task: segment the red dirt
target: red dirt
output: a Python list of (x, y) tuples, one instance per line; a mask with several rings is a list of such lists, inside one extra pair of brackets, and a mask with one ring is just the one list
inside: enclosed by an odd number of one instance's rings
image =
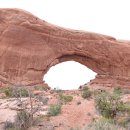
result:
[[(59, 116), (51, 117), (50, 119), (51, 123), (55, 128), (55, 130), (63, 130), (67, 129), (66, 130), (70, 128), (81, 128), (92, 121), (92, 120), (95, 116), (96, 113), (94, 101), (93, 99), (87, 100), (88, 99), (84, 100), (81, 96), (74, 96), (73, 101), (62, 106), (62, 110), (61, 114), (57, 115)], [(82, 103), (78, 105), (78, 102), (80, 102)]]

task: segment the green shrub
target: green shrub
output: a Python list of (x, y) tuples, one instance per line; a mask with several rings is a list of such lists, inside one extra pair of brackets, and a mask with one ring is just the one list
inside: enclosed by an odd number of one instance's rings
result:
[[(18, 89), (13, 89), (11, 97), (12, 96), (18, 97), (16, 98), (20, 103), (21, 105), (20, 106), (21, 108), (19, 112), (17, 112), (16, 118), (14, 124), (12, 124), (9, 122), (5, 123), (5, 128), (8, 130), (26, 130), (34, 124), (35, 124), (35, 123), (37, 119), (38, 118), (34, 117), (34, 114), (40, 110), (41, 109), (41, 105), (38, 105), (38, 106), (34, 108), (33, 105), (33, 101), (32, 97), (33, 95), (27, 90), (23, 88), (16, 88)], [(25, 96), (29, 96), (29, 101), (30, 109), (27, 109), (25, 104), (24, 103), (23, 101), (22, 103), (22, 98), (21, 98), (22, 96), (27, 97)], [(12, 128), (13, 127), (15, 128)]]
[(123, 106), (125, 107), (123, 107), (124, 111), (120, 112), (115, 119), (118, 124), (126, 128), (128, 128), (126, 127), (130, 128), (130, 104), (128, 103), (124, 103), (124, 105)]
[(6, 121), (4, 127), (5, 130), (28, 130), (28, 128), (32, 126), (33, 122), (33, 119), (30, 113), (29, 113), (25, 110), (21, 110), (23, 111), (18, 112), (16, 116), (15, 122), (13, 123), (9, 121)]
[(92, 94), (92, 93), (89, 89), (88, 87), (85, 87), (82, 92), (82, 97), (85, 99), (90, 98)]
[(3, 90), (7, 98), (8, 97), (12, 97), (13, 95), (13, 88), (9, 87), (8, 87)]
[(53, 104), (55, 105), (51, 105), (49, 109), (48, 114), (50, 116), (55, 116), (61, 113), (61, 105), (59, 104)]
[(13, 125), (15, 124), (10, 121), (6, 121), (4, 125), (4, 130), (14, 130), (15, 126)]
[(28, 97), (29, 95), (29, 93), (27, 89), (23, 88), (12, 87), (8, 87), (4, 89), (3, 92), (5, 93), (6, 97)]
[(30, 113), (25, 110), (21, 110), (23, 111), (18, 112), (16, 117), (15, 124), (15, 128), (21, 130), (26, 130), (30, 127), (31, 127), (33, 123), (33, 119)]
[(118, 113), (123, 112), (127, 111), (126, 110), (125, 104), (121, 101), (121, 98), (119, 94), (115, 93), (112, 93), (103, 92), (99, 93), (99, 94), (95, 96), (96, 107), (102, 115), (103, 116), (107, 118), (112, 118), (116, 117)]
[(73, 100), (73, 96), (67, 95), (62, 94), (64, 93), (60, 93), (59, 96), (59, 100), (63, 103), (71, 102)]
[(49, 90), (49, 86), (46, 84), (44, 85), (38, 86), (34, 86), (35, 91), (36, 90), (40, 90), (43, 91)]
[(49, 104), (48, 103), (49, 98), (48, 98), (44, 96), (36, 96), (35, 98), (37, 99), (45, 105)]
[(115, 119), (117, 124), (119, 124), (119, 125), (124, 127), (127, 128), (130, 123), (130, 117), (128, 116), (124, 116), (126, 115), (122, 116), (119, 116)]
[(113, 93), (120, 95), (123, 93), (122, 89), (119, 87), (115, 87), (113, 91)]
[(102, 91), (103, 93), (107, 91), (103, 89), (97, 89), (92, 92), (94, 97), (101, 93)]
[(123, 128), (117, 124), (115, 123), (113, 122), (115, 121), (108, 119), (102, 118), (98, 120), (93, 122), (93, 123), (90, 124), (86, 126), (83, 130), (119, 130), (120, 129), (121, 130), (125, 130), (125, 128)]
[(27, 89), (23, 88), (16, 88), (13, 92), (13, 96), (16, 97), (29, 97), (29, 91)]

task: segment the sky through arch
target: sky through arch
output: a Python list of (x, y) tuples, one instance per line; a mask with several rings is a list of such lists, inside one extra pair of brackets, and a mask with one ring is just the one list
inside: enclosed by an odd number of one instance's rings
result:
[(77, 62), (73, 61), (65, 61), (67, 62), (60, 63), (50, 68), (50, 69), (46, 74), (44, 77), (44, 81), (52, 88), (54, 89), (54, 88), (66, 90), (77, 89), (79, 88), (79, 86), (84, 84), (95, 78), (96, 75), (97, 74), (85, 66)]

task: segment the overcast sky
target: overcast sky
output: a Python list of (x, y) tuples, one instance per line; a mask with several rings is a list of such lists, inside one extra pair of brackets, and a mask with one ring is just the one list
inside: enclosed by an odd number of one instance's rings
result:
[[(99, 33), (113, 36), (117, 38), (118, 39), (130, 40), (130, 0), (0, 0), (0, 8), (19, 8), (24, 9), (32, 13), (42, 19), (53, 24), (73, 29), (95, 32)], [(67, 81), (66, 77), (66, 74), (63, 73), (63, 71), (70, 72), (71, 69), (75, 69), (75, 73), (71, 77), (75, 77), (75, 75), (79, 75), (79, 81), (84, 78), (84, 80), (89, 79), (89, 75), (95, 75), (90, 72), (79, 66), (76, 68), (77, 65), (74, 65), (74, 61), (70, 63), (69, 67), (67, 66), (68, 62), (67, 63), (62, 65), (62, 68), (65, 67), (64, 69), (59, 69), (61, 75), (58, 79), (60, 80), (58, 81), (54, 81), (54, 77), (58, 77), (58, 74), (54, 76), (54, 67), (52, 68), (53, 72), (49, 72), (51, 76), (47, 76), (53, 78), (51, 79), (45, 79), (49, 82), (55, 86), (52, 87), (57, 87), (61, 88), (63, 87), (69, 89), (65, 86), (69, 86), (65, 83), (68, 81), (69, 84), (74, 87), (75, 86), (75, 82), (71, 83), (70, 77), (69, 78)], [(85, 75), (81, 77), (79, 73), (83, 71), (82, 70), (86, 72), (87, 76), (87, 78)], [(65, 80), (61, 81), (62, 77), (65, 77)], [(78, 85), (83, 83), (77, 83), (77, 87)], [(62, 82), (60, 84), (56, 83), (58, 82)], [(71, 65), (76, 67), (70, 67)], [(57, 70), (56, 68), (56, 72), (58, 72)]]

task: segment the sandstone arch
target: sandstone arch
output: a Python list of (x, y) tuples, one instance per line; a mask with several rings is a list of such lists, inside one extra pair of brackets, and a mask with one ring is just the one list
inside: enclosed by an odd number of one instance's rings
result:
[(129, 86), (130, 82), (130, 42), (123, 41), (119, 41), (112, 37), (94, 33), (72, 30), (59, 27), (48, 23), (25, 11), (18, 9), (0, 9), (0, 81), (3, 83), (8, 83), (15, 84), (30, 85), (42, 83), (43, 77), (50, 67), (61, 62), (71, 60), (77, 61), (86, 66), (94, 71), (98, 74), (95, 80), (92, 81), (91, 84), (108, 85), (112, 86), (117, 84), (120, 85)]

